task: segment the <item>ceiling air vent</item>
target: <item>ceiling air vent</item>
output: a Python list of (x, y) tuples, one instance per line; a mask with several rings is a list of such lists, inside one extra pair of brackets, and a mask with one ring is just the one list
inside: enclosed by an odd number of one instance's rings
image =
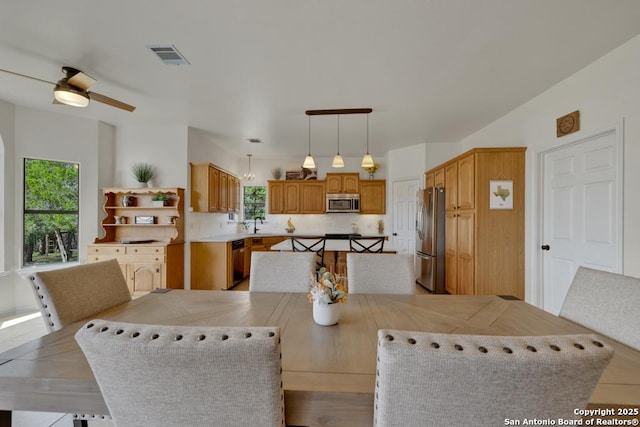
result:
[(165, 64), (170, 65), (190, 65), (189, 61), (179, 52), (175, 46), (171, 45), (150, 45), (146, 46)]
[(259, 144), (257, 143), (262, 143), (262, 141), (258, 138), (248, 138), (248, 140), (250, 143), (254, 143)]

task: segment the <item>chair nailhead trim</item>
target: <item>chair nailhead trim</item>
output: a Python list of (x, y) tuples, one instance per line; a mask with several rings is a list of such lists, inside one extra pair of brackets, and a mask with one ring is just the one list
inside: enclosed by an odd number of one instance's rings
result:
[(555, 351), (561, 351), (561, 350), (558, 346), (554, 345), (550, 345), (550, 348)]
[(531, 346), (527, 346), (526, 349), (532, 352), (537, 352), (537, 349), (535, 347)]
[(584, 350), (584, 346), (581, 345), (577, 343), (576, 344), (575, 342), (574, 347), (581, 350)]

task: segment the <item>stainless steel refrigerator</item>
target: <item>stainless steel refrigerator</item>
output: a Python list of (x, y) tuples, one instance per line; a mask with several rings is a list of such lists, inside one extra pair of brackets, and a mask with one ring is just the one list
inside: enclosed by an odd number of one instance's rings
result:
[(416, 242), (416, 282), (428, 290), (435, 293), (445, 293), (445, 193), (445, 189), (441, 187), (429, 187), (417, 192), (416, 229), (417, 233)]

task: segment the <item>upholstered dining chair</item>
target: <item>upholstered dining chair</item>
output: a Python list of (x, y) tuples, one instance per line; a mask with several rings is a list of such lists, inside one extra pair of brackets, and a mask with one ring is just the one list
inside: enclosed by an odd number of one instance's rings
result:
[(292, 250), (295, 252), (314, 252), (316, 255), (316, 271), (324, 266), (324, 258), (326, 239), (324, 236), (291, 236)]
[(490, 426), (505, 425), (505, 420), (540, 419), (575, 419), (574, 409), (585, 407), (603, 371), (613, 356), (614, 350), (594, 335), (539, 336), (535, 337), (462, 335), (386, 330), (378, 330), (378, 355), (374, 413), (374, 426)]
[(640, 351), (640, 311), (637, 304), (640, 299), (640, 279), (581, 266), (578, 268), (561, 309), (560, 316), (593, 330)]
[(105, 261), (34, 273), (29, 278), (46, 325), (50, 332), (60, 329), (64, 326), (90, 317), (102, 311), (131, 300), (131, 295), (120, 267), (116, 259)]
[(315, 272), (315, 253), (271, 252), (253, 252), (251, 255), (251, 271), (249, 279), (249, 291), (254, 292), (308, 292), (310, 287), (310, 281), (311, 277)]
[(152, 325), (115, 322), (97, 319), (89, 322), (78, 331), (75, 337), (90, 365), (113, 420), (119, 426), (284, 426), (284, 401), (281, 372), (280, 330), (276, 327), (225, 327)]
[(385, 237), (349, 237), (350, 250), (351, 252), (368, 253), (382, 253), (385, 241)]
[(413, 254), (390, 254), (347, 253), (347, 281), (349, 293), (376, 293), (399, 294), (414, 294), (416, 290), (413, 259)]

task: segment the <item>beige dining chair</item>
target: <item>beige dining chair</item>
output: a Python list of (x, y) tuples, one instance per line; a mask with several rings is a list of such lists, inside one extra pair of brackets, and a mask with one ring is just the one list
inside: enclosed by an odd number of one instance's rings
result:
[(131, 300), (131, 295), (120, 267), (116, 259), (105, 261), (34, 273), (29, 276), (30, 281), (46, 325), (50, 332), (60, 329), (64, 326), (90, 317), (107, 309)]
[(90, 365), (113, 420), (120, 426), (284, 426), (284, 398), (282, 386), (281, 366), (280, 331), (278, 327), (224, 327), (152, 325), (124, 323), (97, 319), (89, 322), (78, 331), (75, 337)]
[(310, 281), (313, 273), (315, 275), (315, 261), (316, 257), (314, 253), (310, 252), (292, 253), (294, 252), (252, 252), (251, 257), (251, 265), (249, 281), (249, 290), (252, 292), (308, 292), (310, 288)]
[(640, 301), (640, 279), (581, 266), (578, 268), (561, 309), (560, 316), (593, 330), (640, 351), (640, 310), (638, 310), (638, 301)]
[(374, 414), (374, 426), (494, 426), (505, 425), (505, 420), (542, 419), (576, 419), (575, 409), (585, 408), (602, 372), (613, 357), (614, 350), (594, 335), (539, 336), (535, 337), (460, 335), (388, 330), (378, 330), (378, 354)]
[(362, 253), (347, 253), (347, 281), (349, 293), (375, 293), (398, 294), (414, 294), (416, 290), (413, 259), (413, 254), (396, 254), (384, 253), (380, 254)]

